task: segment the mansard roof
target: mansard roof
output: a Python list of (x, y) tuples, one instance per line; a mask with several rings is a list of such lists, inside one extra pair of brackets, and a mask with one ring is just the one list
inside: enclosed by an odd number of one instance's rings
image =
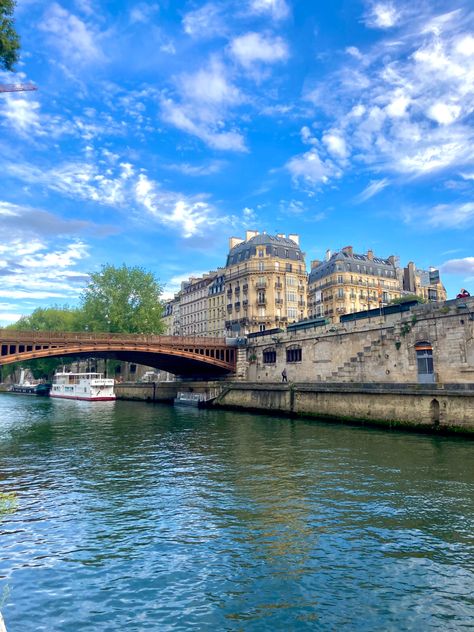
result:
[(266, 233), (261, 233), (244, 242), (238, 244), (231, 249), (227, 258), (226, 266), (232, 265), (248, 259), (256, 254), (257, 246), (265, 246), (266, 253), (274, 256), (296, 261), (304, 261), (304, 255), (297, 243), (288, 238), (284, 237), (270, 235)]
[[(396, 270), (395, 264), (389, 259), (382, 258), (374, 256), (371, 258), (366, 254), (351, 253), (344, 251), (340, 251), (332, 254), (329, 259), (321, 262), (315, 267), (311, 271), (309, 275), (309, 284), (324, 277), (336, 271), (348, 271), (357, 274), (363, 273), (370, 274), (369, 270), (371, 267), (374, 275), (378, 275), (378, 269), (385, 272), (389, 270), (393, 272)], [(367, 271), (362, 270), (363, 265)]]

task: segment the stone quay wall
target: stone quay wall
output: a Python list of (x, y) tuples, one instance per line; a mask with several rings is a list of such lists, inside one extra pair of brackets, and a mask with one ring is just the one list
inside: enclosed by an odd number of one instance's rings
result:
[[(415, 345), (425, 342), (432, 346), (435, 384), (474, 383), (474, 298), (430, 304), (419, 305), (404, 313), (318, 327), (290, 333), (281, 333), (250, 339), (247, 346), (247, 361), (245, 381), (253, 383), (277, 382), (281, 380), (281, 371), (286, 368), (289, 382), (398, 383), (415, 383), (419, 381)], [(293, 348), (301, 348), (301, 361), (287, 362), (287, 351)], [(264, 363), (264, 351), (275, 351), (276, 362)]]
[(253, 385), (235, 381), (225, 387), (214, 405), (221, 408), (258, 411), (270, 414), (282, 414), (294, 417), (311, 417), (324, 420), (342, 421), (443, 433), (458, 433), (474, 436), (474, 390), (467, 385), (456, 388), (444, 388), (434, 385), (402, 384), (361, 384), (321, 383), (317, 384), (297, 383), (292, 384), (270, 383)]

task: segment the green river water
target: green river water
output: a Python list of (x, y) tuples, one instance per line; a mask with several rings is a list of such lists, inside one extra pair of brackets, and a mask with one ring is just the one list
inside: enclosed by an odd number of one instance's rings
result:
[(0, 606), (9, 632), (111, 632), (195, 630), (229, 631), (358, 630), (474, 630), (474, 472), (473, 441), (230, 412), (207, 411), (131, 402), (77, 402), (4, 394), (0, 395), (0, 492), (15, 494), (13, 505), (0, 515)]

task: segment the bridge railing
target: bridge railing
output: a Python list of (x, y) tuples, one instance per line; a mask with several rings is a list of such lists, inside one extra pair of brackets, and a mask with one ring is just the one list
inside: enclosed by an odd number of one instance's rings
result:
[(13, 342), (20, 343), (32, 341), (49, 343), (58, 342), (101, 342), (134, 344), (139, 343), (170, 346), (195, 346), (206, 347), (227, 346), (225, 338), (215, 338), (200, 336), (174, 336), (139, 334), (107, 333), (75, 332), (22, 331), (16, 330), (0, 330), (0, 343)]

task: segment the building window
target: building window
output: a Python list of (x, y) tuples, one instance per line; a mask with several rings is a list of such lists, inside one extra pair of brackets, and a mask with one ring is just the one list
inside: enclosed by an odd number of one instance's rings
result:
[(288, 263), (286, 263), (286, 268), (285, 268), (287, 272), (292, 272), (292, 264)]
[(297, 285), (297, 281), (296, 277), (292, 276), (287, 276), (286, 280), (288, 286), (295, 286)]
[(286, 350), (286, 358), (288, 363), (301, 362), (302, 360), (302, 351), (301, 347), (291, 347)]
[(290, 291), (286, 293), (287, 299), (287, 301), (290, 302), (296, 302), (297, 300), (297, 296), (295, 292), (290, 292)]
[(259, 249), (258, 252), (258, 257), (263, 257), (264, 255), (264, 251), (263, 249)]
[(263, 350), (263, 363), (266, 364), (271, 364), (276, 363), (276, 351), (277, 350), (269, 348), (271, 349), (267, 349)]
[(338, 275), (337, 280), (337, 282), (341, 284), (342, 282), (343, 284), (343, 277), (342, 275)]
[(265, 324), (260, 324), (259, 327), (259, 331), (261, 332), (265, 331)]
[(289, 319), (291, 319), (296, 320), (297, 316), (297, 308), (293, 307), (288, 307), (287, 311), (287, 315)]
[(263, 261), (259, 261), (258, 264), (258, 270), (259, 272), (263, 272), (264, 270), (265, 265)]
[(344, 298), (344, 289), (342, 288), (338, 288), (338, 292), (337, 294), (338, 298)]

